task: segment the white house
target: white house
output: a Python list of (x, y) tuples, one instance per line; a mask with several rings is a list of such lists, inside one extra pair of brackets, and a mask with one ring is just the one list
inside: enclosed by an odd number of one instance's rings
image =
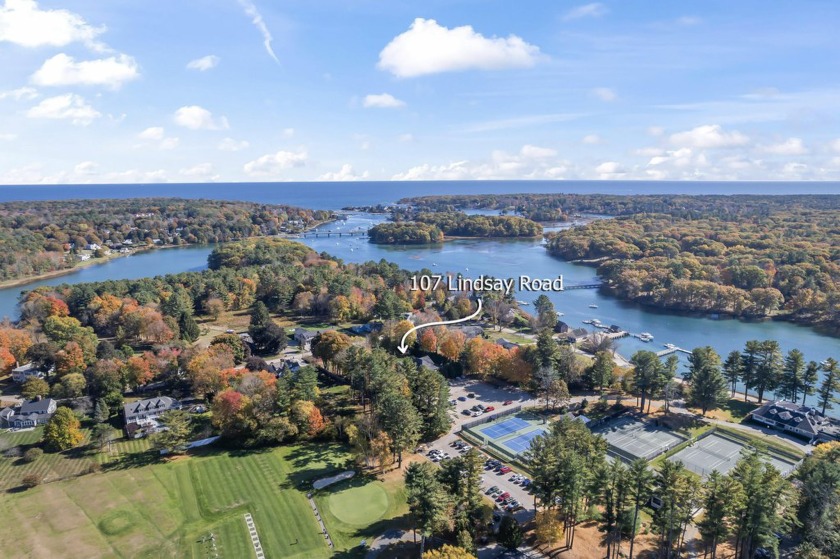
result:
[(30, 378), (44, 378), (44, 373), (37, 369), (33, 363), (27, 363), (12, 370), (11, 375), (13, 381), (19, 383), (23, 382)]
[(50, 398), (43, 399), (35, 398), (37, 399), (26, 402), (14, 407), (8, 407), (0, 410), (0, 425), (12, 428), (26, 428), (33, 427), (46, 423), (56, 411), (57, 405), (56, 401)]

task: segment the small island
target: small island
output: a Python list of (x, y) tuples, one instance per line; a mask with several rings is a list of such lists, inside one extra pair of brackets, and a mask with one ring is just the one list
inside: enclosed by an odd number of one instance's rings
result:
[(370, 242), (378, 244), (425, 244), (442, 242), (447, 238), (530, 238), (541, 236), (543, 231), (541, 225), (531, 220), (515, 216), (501, 216), (469, 215), (459, 212), (429, 212), (414, 215), (413, 220), (385, 223), (376, 226), (369, 231)]

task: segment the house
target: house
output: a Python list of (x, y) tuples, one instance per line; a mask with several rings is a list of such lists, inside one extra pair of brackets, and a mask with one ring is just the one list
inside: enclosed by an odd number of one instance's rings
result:
[(455, 328), (463, 333), (467, 340), (483, 336), (484, 331), (482, 327), (478, 326), (464, 326)]
[(7, 407), (0, 411), (0, 425), (11, 428), (25, 428), (34, 427), (38, 425), (45, 424), (52, 416), (55, 412), (57, 407), (57, 402), (50, 398), (36, 398), (36, 399), (26, 402), (14, 407)]
[(840, 422), (824, 415), (817, 409), (781, 400), (767, 402), (748, 416), (754, 421), (773, 428), (788, 432), (807, 439), (812, 443), (817, 442), (823, 442), (840, 440)]
[(497, 345), (499, 345), (505, 349), (509, 350), (520, 347), (519, 344), (510, 341), (504, 338), (499, 338), (496, 342)]
[(240, 333), (239, 336), (240, 340), (245, 344), (251, 348), (253, 348), (254, 344), (254, 340), (250, 334), (246, 332), (247, 333)]
[(161, 430), (158, 418), (167, 411), (180, 409), (181, 405), (179, 401), (167, 396), (161, 396), (133, 402), (124, 406), (124, 416), (126, 433), (129, 438), (139, 438), (149, 434), (157, 432)]
[(560, 334), (564, 334), (569, 332), (570, 328), (568, 324), (562, 321), (558, 320), (555, 325), (554, 328), (554, 332)]
[(350, 328), (350, 332), (356, 335), (363, 336), (367, 335), (374, 332), (380, 332), (383, 326), (382, 322), (370, 322), (363, 325), (354, 326)]
[(102, 248), (101, 245), (100, 245), (96, 243), (91, 243), (87, 245), (88, 250), (94, 251)]
[(571, 343), (576, 343), (586, 338), (590, 334), (587, 330), (583, 328), (577, 328), (568, 333), (568, 338)]
[(30, 378), (44, 378), (44, 373), (39, 370), (33, 363), (27, 363), (12, 370), (11, 375), (13, 381), (20, 384)]
[(415, 358), (415, 363), (420, 367), (426, 368), (435, 371), (439, 371), (439, 368), (429, 356), (422, 356), (424, 357)]
[(82, 261), (87, 261), (91, 259), (91, 255), (89, 254), (80, 254), (79, 256), (79, 260)]
[(296, 328), (293, 337), (303, 351), (310, 351), (311, 349), (312, 341), (321, 331), (315, 332), (301, 328)]

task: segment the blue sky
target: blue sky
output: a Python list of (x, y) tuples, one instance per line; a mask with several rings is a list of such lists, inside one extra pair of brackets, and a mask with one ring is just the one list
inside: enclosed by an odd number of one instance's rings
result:
[(170, 182), (309, 180), (494, 179), (613, 179), (840, 180), (840, 42), (837, 31), (840, 3), (833, 1), (636, 1), (573, 2), (457, 0), (447, 1), (302, 0), (100, 1), (0, 0), (0, 183)]

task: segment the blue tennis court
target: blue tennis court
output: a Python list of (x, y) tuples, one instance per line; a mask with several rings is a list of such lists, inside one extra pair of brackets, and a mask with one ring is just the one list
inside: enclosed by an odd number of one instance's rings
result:
[(504, 442), (500, 443), (518, 455), (526, 451), (530, 446), (531, 441), (540, 435), (541, 435), (548, 430), (544, 428), (540, 427), (532, 431), (518, 435)]
[(520, 430), (530, 427), (531, 424), (523, 419), (516, 417), (514, 417), (501, 422), (482, 429), (480, 431), (485, 437), (497, 440)]

